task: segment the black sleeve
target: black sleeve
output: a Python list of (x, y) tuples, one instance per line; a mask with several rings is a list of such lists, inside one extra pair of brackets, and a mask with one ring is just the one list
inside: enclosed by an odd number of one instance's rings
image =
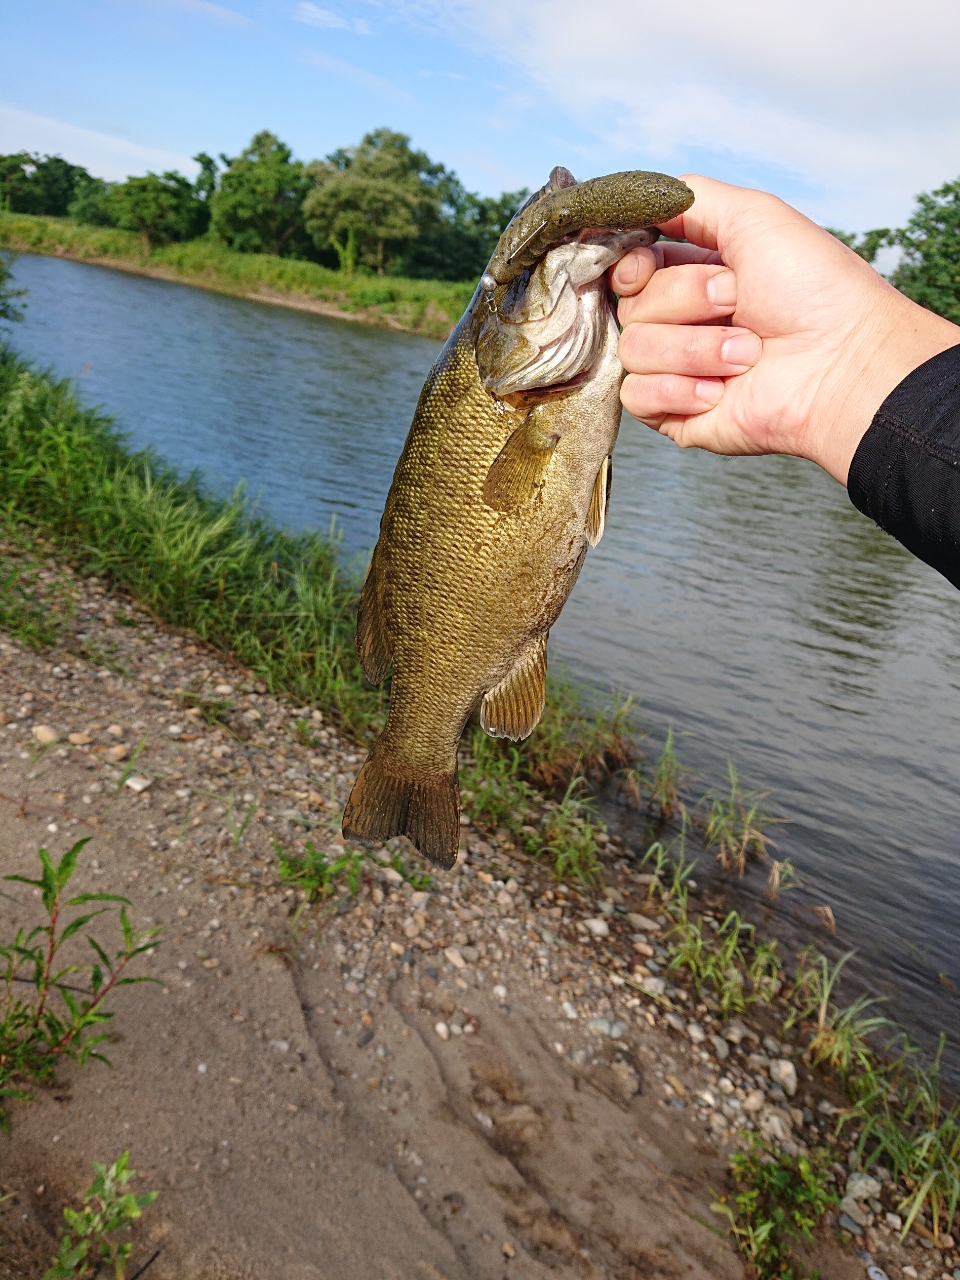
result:
[(928, 360), (904, 379), (881, 405), (855, 453), (848, 476), (848, 493), (854, 505), (916, 555), (960, 588), (960, 346), (956, 346)]

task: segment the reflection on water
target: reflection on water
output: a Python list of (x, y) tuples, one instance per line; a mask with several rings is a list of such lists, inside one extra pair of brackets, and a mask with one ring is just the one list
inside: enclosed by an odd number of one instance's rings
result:
[[(939, 971), (960, 984), (955, 938), (960, 924), (958, 742), (960, 735), (960, 595), (856, 513), (839, 486), (808, 464), (785, 458), (726, 460), (680, 450), (626, 420), (616, 455), (610, 523), (551, 639), (552, 654), (594, 688), (636, 694), (656, 743), (673, 720), (681, 753), (705, 787), (723, 776), (728, 753), (750, 784), (772, 791), (772, 803), (790, 822), (776, 833), (780, 849), (810, 882), (794, 899), (793, 915), (803, 936), (823, 940), (808, 906), (828, 902), (835, 911), (842, 945), (859, 947), (861, 966), (881, 985), (897, 986), (899, 1013), (921, 1027), (955, 1022), (955, 999), (937, 977)], [(197, 467), (222, 488), (245, 478), (267, 512), (292, 527), (326, 527), (335, 515), (349, 553), (366, 554), (375, 540), (380, 510), (436, 343), (61, 261), (23, 256), (14, 273), (31, 290), (27, 319), (14, 334), (18, 349), (64, 374), (80, 376), (85, 399), (104, 404), (132, 434), (183, 468)]]

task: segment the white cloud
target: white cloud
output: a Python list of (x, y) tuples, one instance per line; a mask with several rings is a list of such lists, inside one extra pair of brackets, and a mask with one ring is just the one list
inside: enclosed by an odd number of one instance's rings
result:
[(897, 0), (809, 0), (801, 6), (790, 0), (688, 0), (682, 7), (655, 0), (595, 0), (588, 13), (577, 0), (396, 0), (395, 8), (519, 69), (537, 92), (631, 164), (666, 164), (692, 152), (736, 157), (750, 165), (777, 166), (811, 191), (807, 206), (814, 216), (841, 218), (860, 227), (904, 219), (916, 190), (940, 184), (960, 173), (960, 79), (956, 72), (960, 35), (960, 7), (955, 0), (915, 0), (906, 12)]
[(122, 180), (132, 174), (141, 174), (149, 170), (157, 172), (175, 168), (191, 177), (198, 168), (188, 157), (15, 108), (0, 104), (0, 153), (9, 153), (21, 150), (46, 154), (61, 154), (73, 163), (82, 165), (95, 175), (110, 180)]
[(370, 22), (365, 19), (348, 20), (337, 13), (319, 6), (307, 0), (302, 0), (294, 12), (294, 20), (322, 29), (335, 29), (350, 30), (357, 34), (364, 35), (371, 34)]
[(409, 103), (415, 101), (410, 94), (396, 86), (389, 80), (321, 51), (311, 50), (302, 53), (302, 61), (347, 81), (366, 92), (370, 92), (398, 103)]

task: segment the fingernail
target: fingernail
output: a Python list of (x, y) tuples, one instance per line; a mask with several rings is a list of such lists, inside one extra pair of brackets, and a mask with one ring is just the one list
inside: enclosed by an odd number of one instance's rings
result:
[(723, 395), (723, 383), (718, 380), (699, 380), (696, 384), (695, 390), (697, 398), (703, 403), (711, 407), (719, 403)]
[(630, 253), (617, 264), (614, 275), (615, 281), (619, 284), (628, 285), (633, 283), (637, 280), (639, 272), (639, 261), (636, 254)]
[(721, 307), (735, 306), (737, 302), (737, 283), (735, 273), (728, 269), (711, 276), (708, 280), (706, 286), (707, 297), (713, 305)]
[(732, 336), (723, 343), (721, 350), (721, 357), (728, 364), (738, 366), (753, 366), (760, 357), (762, 350), (762, 344), (760, 338), (755, 334), (747, 332)]

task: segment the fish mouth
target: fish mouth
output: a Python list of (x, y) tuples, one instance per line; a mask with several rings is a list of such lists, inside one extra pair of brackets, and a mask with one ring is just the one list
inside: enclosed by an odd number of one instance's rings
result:
[(657, 225), (682, 212), (693, 202), (693, 193), (682, 182), (662, 174), (642, 172), (617, 173), (578, 184), (570, 171), (555, 167), (547, 184), (527, 201), (503, 233), (482, 280), (474, 311), (475, 352), (483, 386), (495, 397), (517, 407), (569, 394), (586, 382), (608, 344), (612, 327), (612, 297), (605, 280), (606, 270), (631, 250), (653, 244), (660, 235)]

